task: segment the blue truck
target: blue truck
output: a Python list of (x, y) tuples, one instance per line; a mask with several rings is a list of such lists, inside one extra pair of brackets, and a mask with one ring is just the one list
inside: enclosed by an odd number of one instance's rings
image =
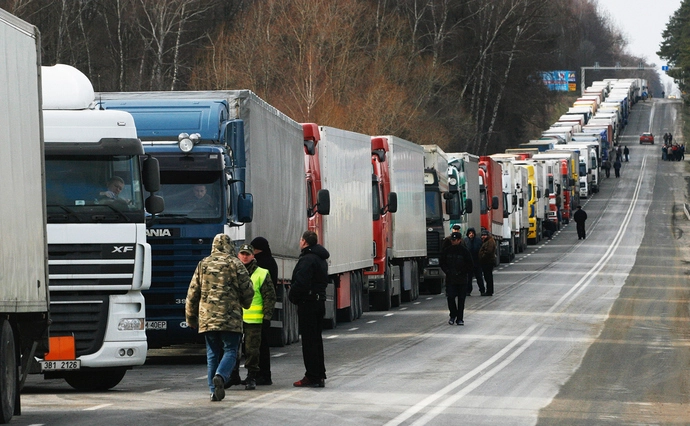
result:
[(161, 182), (159, 194), (165, 201), (165, 213), (151, 216), (147, 237), (152, 249), (152, 287), (144, 293), (146, 304), (146, 327), (150, 348), (203, 341), (196, 331), (187, 327), (184, 309), (186, 294), (192, 274), (199, 260), (209, 254), (214, 236), (223, 232), (235, 240), (236, 247), (258, 236), (267, 238), (279, 267), (279, 276), (275, 281), (278, 301), (272, 321), (271, 345), (282, 345), (297, 341), (298, 337), (296, 310), (287, 300), (287, 291), (292, 271), (299, 255), (299, 239), (306, 227), (305, 210), (306, 198), (302, 126), (248, 90), (226, 91), (128, 92), (97, 94), (100, 108), (123, 110), (132, 114), (146, 153), (159, 159)]

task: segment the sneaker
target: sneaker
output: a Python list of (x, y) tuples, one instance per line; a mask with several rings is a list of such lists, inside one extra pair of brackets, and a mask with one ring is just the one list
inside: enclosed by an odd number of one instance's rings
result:
[(304, 378), (298, 381), (293, 383), (294, 388), (295, 387), (318, 387), (322, 388), (325, 387), (325, 383), (324, 379), (321, 379), (317, 381), (314, 381), (305, 376)]
[(225, 394), (224, 381), (223, 377), (220, 375), (216, 374), (213, 378), (214, 392), (214, 397), (215, 397), (217, 401), (222, 401), (220, 400), (224, 399)]
[(252, 377), (247, 377), (245, 381), (246, 385), (245, 386), (245, 390), (255, 390), (256, 388), (256, 380)]
[(257, 386), (272, 385), (273, 383), (270, 377), (258, 377), (255, 382)]
[(455, 322), (455, 317), (451, 317), (448, 322), (449, 325), (453, 325)]
[(456, 323), (459, 326), (464, 326), (464, 321), (462, 320), (457, 320)]

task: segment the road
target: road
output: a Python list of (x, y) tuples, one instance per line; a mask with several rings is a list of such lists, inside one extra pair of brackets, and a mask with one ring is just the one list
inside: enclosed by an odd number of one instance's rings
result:
[(574, 224), (567, 225), (551, 240), (530, 247), (510, 264), (502, 264), (495, 272), (496, 289), (494, 297), (468, 297), (464, 327), (448, 325), (444, 295), (426, 296), (388, 312), (368, 312), (360, 319), (324, 333), (328, 380), (324, 389), (299, 389), (291, 386), (303, 373), (300, 344), (272, 349), (274, 385), (251, 391), (231, 388), (223, 402), (209, 403), (203, 347), (151, 351), (146, 365), (130, 371), (119, 386), (105, 393), (79, 393), (61, 381), (44, 381), (39, 377), (29, 377), (22, 396), (22, 414), (11, 421), (17, 425), (120, 425), (143, 424), (190, 425), (200, 424), (287, 425), (361, 424), (372, 425), (495, 425), (690, 424), (690, 287), (686, 278), (690, 270), (690, 223), (683, 209), (690, 183), (687, 162), (660, 162), (660, 146), (638, 146), (637, 135), (651, 127), (656, 136), (671, 130), (680, 143), (679, 103), (663, 100), (637, 104), (621, 141), (631, 147), (631, 160), (623, 166), (621, 179), (603, 177), (600, 193), (581, 202), (588, 215), (586, 240), (578, 240)]

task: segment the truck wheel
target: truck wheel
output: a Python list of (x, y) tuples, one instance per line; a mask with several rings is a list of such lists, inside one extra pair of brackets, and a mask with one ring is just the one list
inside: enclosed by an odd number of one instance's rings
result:
[(124, 368), (118, 368), (114, 369), (95, 369), (73, 372), (66, 375), (65, 380), (70, 386), (79, 391), (85, 391), (89, 392), (109, 390), (119, 384), (125, 375), (127, 370)]
[(372, 309), (378, 311), (386, 311), (390, 310), (391, 306), (391, 288), (389, 279), (388, 274), (388, 270), (384, 275), (384, 286), (385, 288), (383, 292), (378, 292), (370, 293), (370, 298)]
[(2, 320), (0, 335), (0, 343), (1, 347), (0, 356), (0, 421), (4, 424), (10, 421), (14, 413), (18, 395), (18, 384), (16, 354), (15, 342), (12, 328), (8, 321)]

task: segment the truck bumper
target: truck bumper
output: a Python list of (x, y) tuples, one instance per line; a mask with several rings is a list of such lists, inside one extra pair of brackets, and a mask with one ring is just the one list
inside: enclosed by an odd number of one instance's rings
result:
[(130, 342), (105, 342), (99, 351), (93, 354), (78, 357), (81, 361), (81, 367), (99, 368), (128, 367), (143, 365), (146, 359), (147, 345), (147, 341), (132, 341)]
[(369, 292), (381, 292), (385, 291), (385, 286), (384, 277), (382, 276), (368, 276), (368, 288)]

